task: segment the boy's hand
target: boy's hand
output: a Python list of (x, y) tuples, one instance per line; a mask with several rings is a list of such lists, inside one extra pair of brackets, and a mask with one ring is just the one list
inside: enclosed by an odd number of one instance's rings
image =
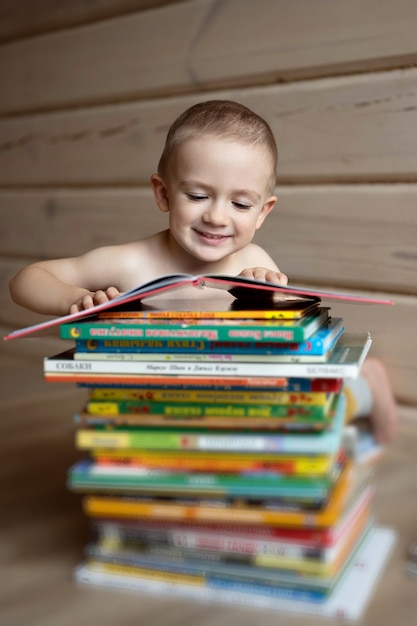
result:
[(273, 270), (261, 267), (255, 267), (253, 268), (248, 268), (243, 270), (239, 275), (240, 276), (266, 282), (269, 282), (279, 284), (285, 286), (288, 284), (288, 277), (284, 274), (278, 271)]
[(70, 314), (74, 313), (88, 309), (99, 304), (101, 304), (111, 300), (121, 294), (118, 289), (114, 287), (110, 287), (105, 290), (99, 290), (95, 292), (87, 292), (75, 303), (70, 306)]

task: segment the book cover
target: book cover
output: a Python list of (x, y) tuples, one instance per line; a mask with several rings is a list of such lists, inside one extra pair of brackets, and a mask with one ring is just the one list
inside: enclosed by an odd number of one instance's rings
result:
[(193, 276), (185, 274), (171, 274), (136, 287), (108, 302), (96, 306), (90, 309), (45, 321), (25, 328), (16, 330), (6, 335), (4, 339), (9, 340), (52, 329), (65, 323), (72, 324), (79, 320), (90, 318), (100, 312), (134, 302), (139, 302), (143, 299), (183, 287), (208, 288), (214, 288), (228, 291), (242, 302), (255, 298), (259, 307), (261, 296), (265, 297), (263, 308), (267, 309), (272, 297), (287, 299), (287, 296), (298, 296), (322, 300), (322, 299), (348, 302), (380, 304), (394, 304), (392, 300), (368, 297), (352, 294), (322, 290), (318, 290), (300, 286), (282, 285), (240, 277), (220, 276), (222, 275)]
[(85, 563), (76, 568), (74, 573), (75, 579), (80, 583), (103, 587), (125, 589), (130, 591), (151, 593), (166, 597), (172, 596), (202, 600), (211, 603), (222, 603), (249, 607), (271, 609), (290, 613), (331, 617), (341, 619), (357, 620), (361, 617), (393, 548), (396, 538), (395, 532), (389, 528), (376, 528), (371, 530), (366, 540), (362, 543), (342, 578), (325, 602), (306, 601), (299, 598), (274, 597), (259, 593), (248, 593), (247, 589), (242, 590), (219, 588), (211, 589), (204, 586), (196, 586), (153, 579), (116, 574), (99, 567), (91, 567)]
[(175, 361), (158, 362), (90, 360), (74, 360), (74, 349), (70, 349), (52, 357), (45, 357), (44, 362), (44, 373), (64, 375), (70, 373), (81, 381), (85, 376), (90, 376), (89, 381), (93, 382), (92, 376), (97, 375), (95, 382), (100, 382), (99, 376), (107, 374), (113, 375), (139, 377), (146, 375), (205, 378), (222, 377), (225, 385), (228, 385), (227, 378), (240, 377), (248, 379), (256, 373), (257, 378), (299, 377), (314, 378), (338, 378), (343, 377), (356, 378), (371, 346), (371, 338), (369, 333), (356, 334), (345, 333), (339, 340), (325, 363), (312, 363), (308, 362), (298, 363), (269, 363), (266, 358), (265, 363), (258, 363), (254, 365), (250, 363), (227, 362), (215, 363), (209, 362)]

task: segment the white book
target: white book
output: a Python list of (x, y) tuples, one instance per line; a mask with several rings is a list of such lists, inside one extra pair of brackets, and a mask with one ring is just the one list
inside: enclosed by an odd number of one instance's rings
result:
[(349, 378), (355, 378), (359, 375), (360, 369), (369, 351), (372, 341), (369, 333), (344, 334), (332, 352), (327, 362), (323, 363), (271, 363), (266, 360), (262, 363), (244, 363), (176, 361), (121, 361), (97, 360), (74, 360), (74, 350), (68, 350), (52, 357), (45, 357), (44, 362), (44, 373), (80, 375), (80, 380), (83, 374), (119, 374), (142, 375), (158, 375), (216, 377), (246, 377), (250, 376), (263, 377), (281, 377), (336, 378), (342, 377)]
[(342, 579), (324, 602), (298, 601), (259, 594), (244, 593), (220, 588), (202, 587), (133, 576), (109, 573), (98, 562), (92, 568), (87, 564), (82, 564), (75, 569), (74, 578), (79, 583), (105, 588), (119, 589), (154, 594), (166, 597), (173, 596), (212, 603), (235, 604), (241, 606), (248, 606), (259, 609), (272, 609), (280, 611), (314, 616), (333, 617), (346, 620), (358, 620), (362, 615), (391, 552), (396, 539), (395, 530), (388, 528), (373, 528), (353, 559)]

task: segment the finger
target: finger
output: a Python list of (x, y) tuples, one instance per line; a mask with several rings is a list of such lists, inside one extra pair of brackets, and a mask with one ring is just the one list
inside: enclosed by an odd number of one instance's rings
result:
[(89, 294), (84, 296), (83, 297), (80, 303), (80, 310), (85, 310), (90, 308), (94, 306), (95, 304), (93, 297)]
[(93, 302), (95, 305), (104, 303), (108, 301), (109, 299), (105, 292), (103, 290), (99, 290), (94, 293), (93, 300)]
[(106, 289), (105, 293), (107, 296), (109, 300), (110, 300), (120, 295), (120, 291), (115, 287), (112, 286), (107, 289)]

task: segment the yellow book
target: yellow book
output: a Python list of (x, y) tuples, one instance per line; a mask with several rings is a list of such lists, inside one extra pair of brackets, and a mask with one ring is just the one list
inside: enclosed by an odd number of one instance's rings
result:
[(117, 450), (97, 449), (92, 452), (92, 459), (101, 464), (112, 464), (127, 467), (146, 467), (150, 469), (159, 469), (182, 470), (230, 472), (273, 469), (284, 474), (310, 475), (324, 475), (329, 473), (333, 468), (335, 460), (335, 455), (307, 456), (267, 454), (237, 453), (214, 453), (183, 451), (164, 451), (163, 455), (159, 452), (144, 450), (125, 450), (121, 452)]
[(324, 405), (328, 402), (329, 392), (314, 392), (260, 391), (201, 390), (163, 389), (145, 389), (109, 388), (92, 388), (89, 393), (89, 399), (111, 403), (126, 400), (134, 400), (146, 402), (191, 402), (212, 403), (283, 404)]

